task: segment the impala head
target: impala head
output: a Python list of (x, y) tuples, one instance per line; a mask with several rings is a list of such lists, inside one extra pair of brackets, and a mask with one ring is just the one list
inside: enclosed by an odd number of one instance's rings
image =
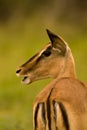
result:
[(34, 81), (38, 80), (53, 77), (51, 78), (62, 77), (73, 77), (75, 76), (74, 63), (74, 62), (70, 49), (64, 40), (60, 37), (54, 34), (48, 30), (47, 29), (47, 33), (50, 39), (50, 43), (47, 44), (41, 51), (36, 54), (25, 63), (19, 67), (19, 68), (16, 72), (17, 76), (22, 76), (24, 77), (22, 81), (23, 83), (28, 84)]

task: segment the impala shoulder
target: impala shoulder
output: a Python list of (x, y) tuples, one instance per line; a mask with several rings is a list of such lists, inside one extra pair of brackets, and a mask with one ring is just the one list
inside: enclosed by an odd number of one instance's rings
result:
[(54, 100), (59, 101), (63, 101), (68, 103), (73, 102), (70, 104), (72, 104), (77, 107), (78, 106), (80, 106), (81, 109), (81, 106), (80, 105), (84, 106), (86, 109), (87, 105), (87, 88), (84, 83), (78, 80), (79, 79), (69, 78), (62, 78), (60, 79), (59, 79), (54, 88), (51, 95), (51, 99)]
[(62, 85), (67, 86), (65, 85), (70, 86), (77, 86), (77, 88), (80, 86), (84, 88), (86, 88), (87, 87), (87, 83), (85, 83), (81, 81), (78, 79), (70, 77), (62, 77), (64, 78), (60, 78), (59, 81), (58, 79), (56, 85), (60, 85), (60, 83), (62, 87)]
[(43, 89), (45, 90), (43, 90), (37, 95), (35, 99), (34, 104), (43, 103), (41, 102), (46, 102), (47, 99), (50, 93), (52, 88), (49, 88), (48, 86)]
[(39, 102), (44, 102), (48, 99), (47, 98), (50, 94), (52, 90), (55, 86), (57, 82), (58, 81), (54, 79), (54, 80), (45, 87), (36, 97), (34, 103)]

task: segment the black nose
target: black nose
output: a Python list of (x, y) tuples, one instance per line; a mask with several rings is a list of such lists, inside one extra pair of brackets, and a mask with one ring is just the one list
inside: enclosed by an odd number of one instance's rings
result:
[(22, 70), (20, 69), (16, 71), (17, 74)]

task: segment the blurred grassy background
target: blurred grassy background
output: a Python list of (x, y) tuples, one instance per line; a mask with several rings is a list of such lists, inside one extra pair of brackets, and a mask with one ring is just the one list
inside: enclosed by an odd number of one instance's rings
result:
[(66, 0), (68, 1), (62, 0), (46, 0), (42, 1), (38, 0), (37, 1), (33, 0), (24, 0), (26, 1), (20, 0), (0, 0), (0, 74), (1, 72), (0, 79), (0, 130), (32, 130), (33, 128), (32, 117), (32, 112), (33, 102), (36, 96), (49, 81), (50, 80), (39, 81), (32, 84), (28, 86), (22, 85), (20, 82), (21, 79), (16, 77), (15, 72), (18, 66), (25, 62), (28, 59), (40, 49), (47, 43), (49, 42), (49, 39), (45, 31), (46, 27), (57, 34), (61, 35), (68, 43), (73, 53), (75, 59), (78, 78), (82, 80), (83, 81), (87, 81), (87, 25), (87, 1), (85, 0), (84, 1), (78, 0)]

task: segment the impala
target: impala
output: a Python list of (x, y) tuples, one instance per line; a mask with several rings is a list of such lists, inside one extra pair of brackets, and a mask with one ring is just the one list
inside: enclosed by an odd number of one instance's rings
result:
[(19, 68), (16, 72), (17, 76), (22, 76), (23, 78), (22, 82), (25, 84), (29, 84), (37, 80), (48, 78), (54, 78), (54, 80), (44, 88), (36, 98), (34, 104), (33, 110), (33, 114), (34, 130), (87, 130), (87, 88), (85, 84), (77, 79), (76, 77), (75, 66), (74, 60), (70, 49), (67, 43), (60, 37), (51, 32), (52, 31), (47, 30), (47, 33), (49, 37), (50, 41), (41, 51), (36, 54), (25, 63), (19, 67)]

